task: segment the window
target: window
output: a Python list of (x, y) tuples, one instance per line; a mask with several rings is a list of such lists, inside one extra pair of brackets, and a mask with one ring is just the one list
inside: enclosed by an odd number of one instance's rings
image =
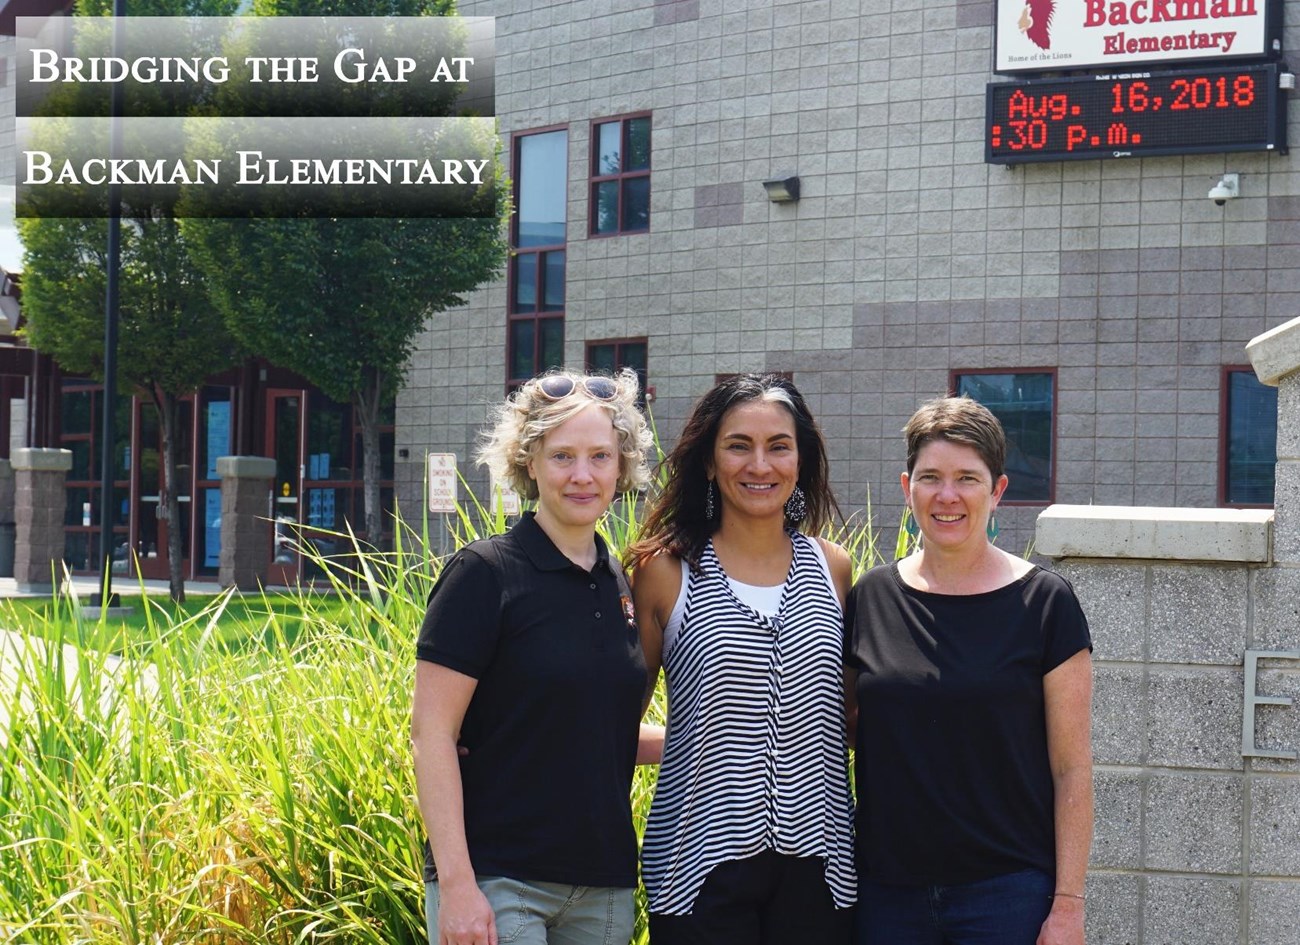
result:
[(233, 417), (235, 402), (235, 389), (227, 386), (207, 385), (199, 391), (197, 455), (194, 489), (198, 499), (196, 514), (200, 517), (195, 532), (194, 573), (206, 575), (218, 573), (220, 561), (221, 484), (217, 468), (217, 460), (234, 452)]
[[(102, 483), (101, 478), (103, 387), (83, 379), (64, 378), (59, 397), (60, 424), (57, 444), (72, 453), (72, 467), (66, 476), (65, 537), (64, 560), (72, 571), (99, 573), (100, 524)], [(114, 417), (113, 490), (111, 509), (114, 553), (113, 570), (120, 573), (126, 571), (129, 545), (131, 456), (133, 401), (129, 393), (119, 393)]]
[(1054, 489), (1054, 393), (1055, 372), (1050, 369), (1009, 373), (974, 371), (953, 373), (952, 388), (957, 395), (968, 395), (988, 408), (1001, 422), (1007, 437), (1006, 473), (1010, 481), (1003, 500), (1009, 502), (1041, 503), (1052, 502)]
[(622, 233), (643, 232), (649, 230), (651, 143), (651, 115), (645, 114), (595, 123), (593, 129), (590, 205), (591, 209), (590, 234), (595, 235), (613, 235)]
[(588, 372), (613, 373), (624, 368), (631, 368), (637, 373), (640, 393), (639, 398), (643, 407), (647, 396), (647, 356), (648, 346), (645, 338), (623, 340), (588, 342), (586, 350), (586, 364)]
[(516, 136), (514, 141), (515, 217), (511, 235), (512, 248), (508, 282), (509, 301), (507, 366), (508, 386), (512, 387), (549, 368), (562, 366), (564, 337), (567, 158), (567, 130), (561, 129)]
[(1267, 506), (1273, 504), (1276, 457), (1277, 390), (1259, 382), (1251, 368), (1225, 368), (1222, 388), (1221, 431), (1221, 500), (1223, 504)]

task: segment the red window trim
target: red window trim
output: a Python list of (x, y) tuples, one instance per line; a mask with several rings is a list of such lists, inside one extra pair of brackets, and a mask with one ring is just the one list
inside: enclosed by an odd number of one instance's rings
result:
[(1056, 500), (1057, 474), (1059, 465), (1058, 428), (1059, 380), (1057, 367), (1037, 366), (1023, 367), (1012, 366), (1008, 367), (978, 368), (950, 368), (948, 382), (948, 396), (956, 396), (958, 376), (1013, 374), (1048, 374), (1052, 377), (1051, 442), (1051, 470), (1049, 480), (1049, 494), (1046, 499), (1020, 500), (1003, 499), (1000, 504), (1010, 507), (1043, 507), (1054, 504)]
[[(510, 255), (507, 266), (506, 293), (507, 317), (504, 366), (506, 392), (510, 393), (528, 378), (517, 378), (511, 375), (511, 334), (513, 323), (521, 321), (534, 321), (534, 362), (540, 361), (541, 320), (557, 318), (563, 323), (567, 309), (567, 285), (566, 290), (566, 307), (556, 310), (544, 310), (540, 308), (545, 291), (543, 257), (547, 252), (560, 251), (566, 252), (566, 282), (567, 278), (567, 237), (568, 225), (566, 200), (565, 240), (559, 243), (531, 246), (521, 250), (517, 245), (519, 219), (517, 209), (511, 216), (509, 231)], [(529, 311), (515, 311), (517, 258), (522, 255), (537, 255), (537, 298), (533, 309)], [(559, 131), (569, 132), (568, 122), (512, 132), (510, 138), (512, 181), (512, 198), (515, 207), (519, 207), (520, 165), (519, 145), (524, 138)], [(566, 162), (565, 176), (567, 184), (568, 171)]]
[(645, 117), (651, 119), (651, 153), (653, 157), (653, 110), (638, 111), (592, 119), (590, 125), (590, 142), (588, 196), (588, 237), (600, 239), (648, 233), (650, 229), (649, 221), (644, 229), (624, 229), (623, 187), (619, 186), (618, 207), (618, 226), (614, 230), (603, 232), (596, 231), (597, 186), (601, 183), (644, 177), (649, 180), (653, 165), (643, 170), (618, 172), (613, 174), (601, 174), (598, 166), (599, 152), (598, 136), (600, 126), (617, 122), (620, 126), (620, 136), (625, 148), (627, 120)]

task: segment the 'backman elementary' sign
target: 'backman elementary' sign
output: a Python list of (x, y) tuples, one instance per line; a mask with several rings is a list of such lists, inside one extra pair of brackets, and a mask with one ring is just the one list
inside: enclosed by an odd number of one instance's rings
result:
[(1005, 73), (1094, 68), (1108, 70), (1136, 63), (1161, 63), (1267, 57), (1272, 54), (1282, 0), (996, 0), (995, 72)]

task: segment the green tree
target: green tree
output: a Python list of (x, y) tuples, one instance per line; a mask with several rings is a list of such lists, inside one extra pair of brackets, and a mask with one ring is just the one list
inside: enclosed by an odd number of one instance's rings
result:
[(396, 395), (418, 333), (431, 315), (464, 302), (467, 292), (498, 274), (506, 254), (498, 221), (492, 219), (428, 220), (411, 219), (229, 220), (183, 220), (190, 244), (232, 332), (250, 349), (304, 376), (335, 400), (356, 405), (362, 434), (366, 535), (376, 547), (382, 534), (380, 498), (380, 418), (382, 405)]
[[(198, 388), (206, 377), (237, 363), (236, 347), (187, 253), (174, 218), (122, 220), (120, 278), (120, 327), (117, 377), (121, 389), (147, 393), (159, 412), (164, 466), (158, 515), (167, 522), (170, 591), (174, 600), (184, 600), (177, 458), (180, 399)], [(107, 220), (55, 219), (20, 219), (19, 230), (24, 246), (23, 306), (28, 340), (37, 349), (50, 354), (66, 369), (104, 380), (104, 309), (107, 263)]]
[[(335, 400), (356, 406), (362, 433), (365, 529), (369, 541), (378, 547), (383, 531), (380, 498), (380, 420), (382, 405), (396, 396), (417, 336), (432, 315), (465, 302), (468, 292), (499, 274), (507, 254), (501, 224), (507, 208), (505, 177), (497, 172), (487, 206), (496, 208), (496, 217), (454, 219), (348, 218), (231, 220), (187, 218), (182, 226), (233, 333), (247, 348), (304, 376)], [(455, 12), (452, 0), (254, 0), (253, 12), (265, 16), (396, 16), (445, 15)], [(233, 113), (230, 101), (222, 101), (222, 110)]]
[[(168, 208), (135, 206), (121, 220), (119, 285), (120, 319), (117, 380), (122, 389), (148, 393), (159, 413), (164, 451), (159, 516), (168, 522), (169, 589), (174, 600), (184, 600), (177, 457), (180, 398), (195, 391), (206, 377), (238, 362), (238, 350), (185, 247), (183, 236)], [(23, 272), (25, 332), (34, 348), (52, 355), (66, 369), (104, 380), (104, 333), (108, 220), (42, 217), (19, 220), (19, 231), (24, 247)], [(234, 14), (238, 0), (128, 0), (129, 16), (214, 16)], [(79, 16), (104, 16), (112, 13), (112, 0), (79, 0), (74, 11)], [(74, 105), (71, 98), (90, 94), (75, 84), (66, 88), (67, 100), (50, 104), (53, 113), (78, 114), (84, 102)]]

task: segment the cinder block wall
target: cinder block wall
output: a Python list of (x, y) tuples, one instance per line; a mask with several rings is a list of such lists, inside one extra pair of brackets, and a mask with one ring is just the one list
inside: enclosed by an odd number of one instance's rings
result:
[[(1077, 588), (1093, 629), (1095, 648), (1094, 724), (1096, 828), (1089, 880), (1088, 940), (1095, 945), (1266, 945), (1300, 945), (1300, 763), (1242, 757), (1244, 650), (1300, 650), (1300, 628), (1294, 611), (1300, 599), (1300, 570), (1248, 564), (1066, 558), (1055, 565)], [(1262, 706), (1255, 711), (1259, 746), (1300, 748), (1300, 661), (1270, 661), (1260, 665), (1258, 692), (1294, 698), (1296, 707)]]
[[(1296, 314), (1300, 292), (1300, 176), (1295, 155), (1254, 153), (990, 167), (983, 160), (984, 89), (992, 76), (993, 0), (661, 0), (509, 4), (461, 0), (461, 14), (496, 16), (498, 116), (504, 135), (560, 125), (568, 128), (566, 359), (578, 366), (586, 341), (647, 335), (657, 428), (670, 439), (717, 371), (791, 370), (828, 436), (834, 485), (847, 511), (871, 503), (890, 537), (898, 522), (904, 454), (900, 428), (919, 402), (944, 391), (951, 369), (1051, 367), (1057, 370), (1056, 503), (1213, 507), (1217, 502), (1221, 365), (1241, 364), (1247, 340)], [(505, 394), (506, 292), (499, 283), (473, 295), (468, 306), (433, 317), (397, 405), (398, 495), (403, 509), (416, 509), (425, 451), (454, 451), (467, 458), (489, 402)], [(587, 237), (592, 121), (644, 109), (653, 112), (650, 232), (603, 238)], [(1043, 505), (1002, 509), (1003, 548), (1023, 552)], [(802, 179), (798, 204), (773, 205), (760, 180), (792, 171)], [(1220, 209), (1205, 197), (1224, 170), (1241, 172), (1243, 196)], [(1284, 49), (1300, 47), (1300, 0), (1286, 0)], [(1292, 101), (1291, 141), (1300, 140), (1300, 111)]]
[(1300, 753), (1300, 318), (1251, 341), (1248, 349), (1258, 377), (1280, 389), (1276, 512), (1052, 507), (1038, 520), (1038, 544), (1077, 589), (1093, 629), (1095, 676), (1093, 713), (1096, 803), (1096, 827), (1089, 879), (1088, 941), (1094, 945), (1300, 945), (1300, 759), (1245, 755), (1246, 652), (1288, 653), (1287, 657), (1259, 660), (1254, 692), (1292, 702), (1253, 707), (1256, 749)]

